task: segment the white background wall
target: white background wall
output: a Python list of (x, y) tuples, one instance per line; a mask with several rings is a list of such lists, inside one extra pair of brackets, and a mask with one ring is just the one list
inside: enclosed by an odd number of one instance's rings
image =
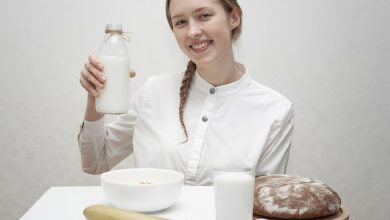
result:
[[(243, 35), (236, 48), (238, 60), (246, 64), (253, 78), (266, 85), (279, 91), (295, 104), (296, 125), (288, 173), (296, 174), (321, 180), (335, 188), (341, 195), (343, 204), (350, 210), (353, 219), (388, 219), (390, 197), (390, 145), (390, 119), (390, 61), (390, 5), (388, 0), (299, 0), (291, 1), (269, 0), (241, 0), (244, 13)], [(179, 50), (165, 20), (163, 0), (115, 0), (52, 1), (48, 0), (1, 0), (0, 5), (0, 69), (0, 150), (0, 213), (1, 219), (18, 219), (50, 186), (99, 185), (98, 176), (92, 176), (81, 172), (80, 158), (76, 137), (85, 107), (86, 95), (78, 81), (80, 71), (89, 54), (95, 52), (103, 37), (105, 23), (122, 23), (131, 34), (133, 41), (130, 46), (133, 67), (139, 72), (137, 78), (131, 81), (132, 93), (151, 75), (183, 70), (186, 59)], [(129, 159), (120, 164), (119, 168), (132, 166)]]

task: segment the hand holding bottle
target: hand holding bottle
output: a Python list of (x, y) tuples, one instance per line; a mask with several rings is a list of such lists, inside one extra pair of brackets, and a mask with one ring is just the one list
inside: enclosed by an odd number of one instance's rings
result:
[[(104, 67), (102, 61), (98, 59), (95, 55), (90, 55), (88, 58), (88, 62), (84, 63), (84, 68), (81, 70), (80, 83), (83, 88), (88, 92), (90, 96), (95, 97), (99, 96), (98, 95), (97, 87), (101, 89), (104, 88), (104, 83), (105, 79), (104, 75), (102, 71)], [(131, 78), (135, 77), (136, 73), (134, 70), (130, 69), (129, 71), (129, 75)]]
[(89, 121), (96, 121), (103, 117), (104, 114), (117, 114), (126, 113), (129, 108), (129, 86), (128, 75), (134, 78), (135, 74), (134, 71), (129, 70), (130, 63), (127, 45), (129, 39), (126, 33), (122, 29), (122, 25), (118, 24), (107, 24), (105, 30), (105, 35), (98, 51), (97, 56), (93, 55), (90, 55), (81, 72), (80, 81), (81, 85), (88, 93), (88, 98), (86, 112), (84, 118)]
[(80, 83), (84, 89), (88, 92), (90, 96), (95, 97), (99, 96), (98, 95), (97, 87), (101, 89), (104, 88), (104, 82), (106, 79), (102, 71), (103, 69), (103, 64), (96, 56), (92, 55), (91, 54), (88, 58), (88, 62), (84, 63), (84, 68), (81, 70)]
[[(105, 82), (104, 78), (103, 69), (104, 69), (103, 62), (94, 55), (90, 55), (87, 62), (85, 63), (84, 67), (81, 71), (80, 82), (81, 86), (88, 92), (87, 108), (85, 114), (84, 119), (90, 121), (95, 121), (103, 117), (103, 114), (97, 112), (95, 106), (95, 98), (99, 95), (97, 88), (104, 87)], [(133, 78), (136, 74), (135, 70), (129, 69), (129, 76)]]

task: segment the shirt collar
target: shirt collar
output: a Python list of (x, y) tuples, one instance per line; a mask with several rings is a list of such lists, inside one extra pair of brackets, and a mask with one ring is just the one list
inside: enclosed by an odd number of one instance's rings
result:
[(215, 92), (214, 95), (219, 96), (227, 96), (236, 94), (249, 85), (250, 81), (250, 77), (246, 70), (243, 75), (240, 79), (239, 79), (233, 82), (219, 86), (214, 86), (201, 77), (199, 73), (196, 70), (194, 77), (193, 82), (196, 87), (203, 92), (210, 94), (211, 89), (212, 90), (213, 88)]

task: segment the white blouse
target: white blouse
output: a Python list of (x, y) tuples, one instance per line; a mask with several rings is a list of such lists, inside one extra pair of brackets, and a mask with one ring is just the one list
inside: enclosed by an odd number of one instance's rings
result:
[(129, 112), (118, 117), (115, 122), (105, 125), (104, 118), (94, 122), (84, 121), (78, 137), (83, 169), (85, 172), (96, 174), (108, 171), (133, 152), (136, 167), (149, 167), (170, 169), (182, 172), (185, 176), (185, 185), (209, 185), (213, 184), (212, 169), (220, 167), (247, 167), (255, 169), (256, 176), (286, 172), (293, 127), (293, 114), (292, 105), (290, 101), (275, 91), (251, 79), (247, 72), (239, 80), (222, 86), (214, 87), (195, 73), (184, 110), (184, 120), (189, 136), (188, 142), (182, 143), (186, 138), (179, 121), (179, 90), (183, 73), (152, 76), (147, 81), (137, 92), (132, 99)]

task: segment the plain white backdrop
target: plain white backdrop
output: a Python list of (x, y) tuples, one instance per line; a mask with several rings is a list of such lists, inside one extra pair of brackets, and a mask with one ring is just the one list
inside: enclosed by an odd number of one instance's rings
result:
[[(318, 179), (333, 187), (341, 196), (343, 205), (351, 212), (351, 219), (386, 219), (389, 213), (388, 206), (390, 199), (390, 134), (390, 75), (390, 3), (386, 0), (300, 0), (292, 1), (270, 0), (240, 0), (244, 12), (242, 37), (235, 47), (237, 59), (245, 64), (254, 79), (280, 92), (294, 103), (296, 121), (288, 173)], [(105, 23), (122, 23), (132, 39), (130, 46), (132, 67), (137, 70), (137, 77), (131, 80), (131, 95), (150, 75), (182, 71), (188, 59), (182, 55), (166, 22), (163, 0), (86, 0), (82, 1), (16, 0), (1, 0), (0, 5), (0, 61), (1, 67), (0, 94), (0, 193), (0, 216), (4, 219), (16, 219), (23, 215), (42, 194), (52, 186), (99, 185), (99, 176), (92, 176), (82, 172), (78, 147), (76, 138), (85, 108), (86, 94), (78, 82), (80, 71), (88, 55), (96, 51), (104, 35)], [(132, 167), (131, 158), (121, 163), (117, 168)]]

